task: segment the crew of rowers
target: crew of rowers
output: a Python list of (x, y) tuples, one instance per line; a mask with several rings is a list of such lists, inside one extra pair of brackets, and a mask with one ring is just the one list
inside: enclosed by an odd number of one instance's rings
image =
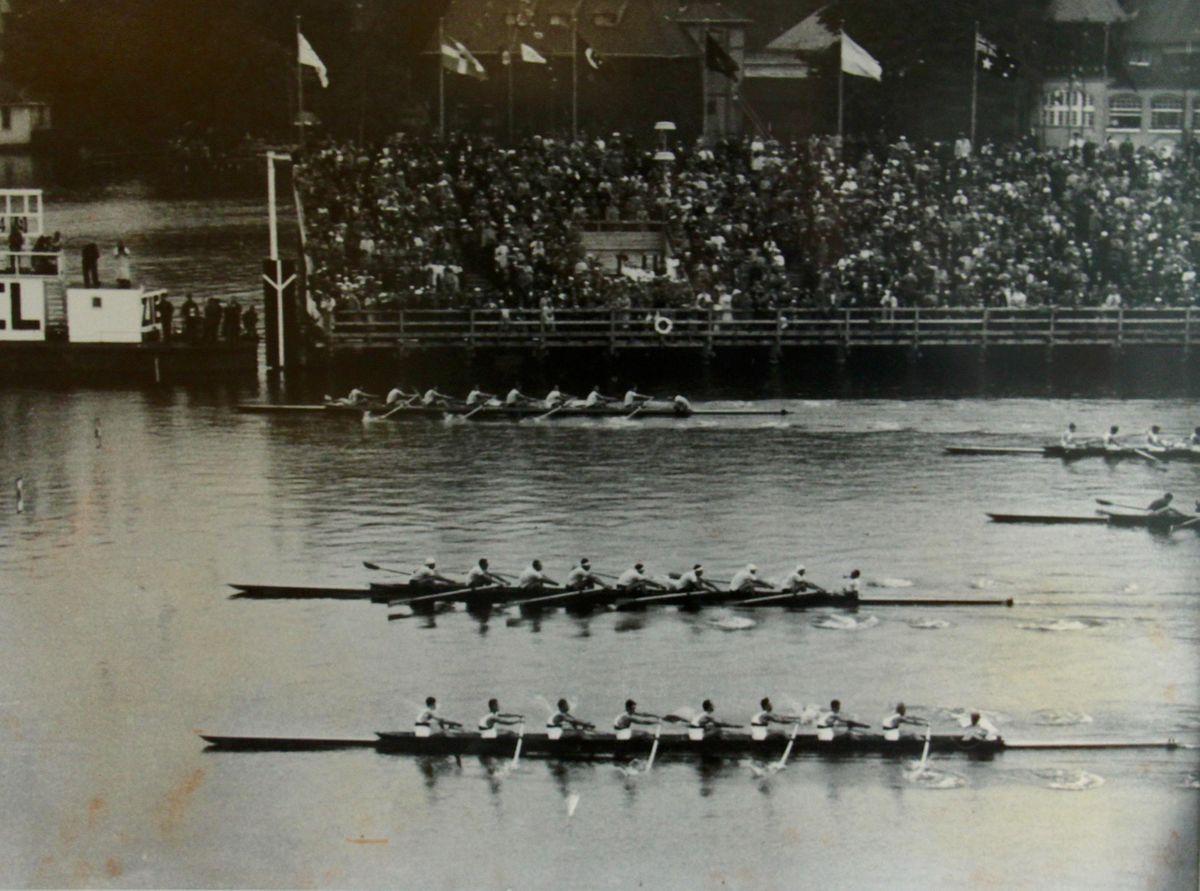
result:
[(1160, 425), (1153, 425), (1145, 432), (1143, 442), (1123, 440), (1120, 436), (1120, 428), (1116, 425), (1111, 426), (1107, 432), (1097, 439), (1079, 438), (1076, 425), (1072, 421), (1060, 438), (1060, 444), (1064, 450), (1080, 449), (1100, 445), (1105, 449), (1111, 451), (1119, 451), (1129, 449), (1143, 449), (1149, 452), (1162, 451), (1173, 449), (1200, 451), (1200, 426), (1197, 426), (1189, 437), (1172, 440), (1165, 438)]
[[(535, 559), (515, 578), (492, 570), (487, 558), (481, 558), (468, 572), (464, 582), (449, 578), (438, 572), (436, 559), (430, 557), (411, 576), (411, 585), (433, 588), (448, 585), (471, 589), (492, 586), (509, 586), (531, 591), (550, 588), (581, 592), (594, 589), (615, 590), (631, 594), (666, 593), (719, 593), (723, 589), (705, 577), (704, 565), (696, 562), (689, 571), (670, 575), (664, 580), (653, 579), (646, 572), (645, 564), (639, 561), (615, 578), (596, 573), (587, 557), (581, 558), (568, 573), (563, 583), (548, 576), (540, 559)], [(760, 577), (757, 565), (749, 564), (733, 574), (724, 591), (749, 595), (761, 590), (771, 594), (834, 594), (857, 600), (860, 593), (861, 572), (857, 569), (850, 571), (841, 590), (830, 592), (806, 578), (806, 566), (799, 564), (774, 584)], [(614, 583), (606, 584), (605, 577)]]
[[(465, 409), (469, 411), (492, 407), (541, 409), (548, 412), (569, 408), (597, 409), (607, 407), (618, 407), (633, 413), (651, 401), (664, 401), (640, 392), (636, 384), (631, 385), (622, 398), (605, 396), (597, 384), (583, 397), (573, 396), (563, 391), (556, 383), (545, 397), (530, 396), (522, 392), (519, 383), (502, 396), (487, 392), (477, 385), (461, 400), (431, 387), (423, 392), (399, 386), (392, 388), (384, 399), (385, 408), (392, 410), (409, 407)], [(335, 400), (326, 395), (326, 403), (343, 406), (366, 407), (379, 402), (379, 397), (355, 387), (344, 397)], [(670, 401), (676, 412), (686, 414), (691, 412), (691, 405), (685, 397), (677, 395)]]
[[(662, 723), (685, 724), (690, 739), (698, 741), (720, 737), (727, 729), (743, 729), (745, 725), (724, 721), (716, 717), (712, 699), (704, 700), (698, 713), (690, 719), (671, 715), (660, 715), (639, 711), (635, 700), (627, 699), (622, 712), (613, 720), (612, 732), (616, 740), (625, 741), (651, 733), (638, 728), (652, 726), (656, 733)], [(871, 726), (848, 717), (842, 710), (840, 701), (835, 699), (815, 717), (817, 740), (830, 742), (858, 731), (869, 730)], [(766, 740), (773, 725), (790, 728), (792, 734), (810, 718), (776, 712), (769, 697), (764, 697), (749, 722), (750, 739)], [(498, 699), (488, 700), (488, 711), (478, 720), (476, 728), (481, 738), (496, 738), (503, 733), (523, 732), (526, 719), (524, 715), (501, 711)], [(567, 699), (558, 699), (555, 712), (544, 724), (549, 739), (581, 735), (596, 730), (596, 725), (572, 714)], [(930, 729), (930, 720), (909, 714), (905, 704), (901, 702), (881, 722), (883, 740), (893, 742), (926, 735), (920, 731), (906, 733), (905, 727)], [(414, 729), (416, 736), (425, 737), (463, 728), (463, 723), (445, 718), (437, 711), (437, 698), (430, 696), (416, 718)], [(963, 741), (995, 741), (1001, 738), (998, 728), (978, 711), (972, 711), (960, 735)]]

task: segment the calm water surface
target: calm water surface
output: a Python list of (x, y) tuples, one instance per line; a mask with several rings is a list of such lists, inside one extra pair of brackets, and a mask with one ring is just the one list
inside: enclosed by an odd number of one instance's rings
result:
[[(875, 724), (898, 698), (951, 727), (955, 709), (984, 708), (1012, 739), (1197, 739), (1200, 735), (1200, 536), (1088, 527), (989, 526), (983, 511), (1090, 513), (1097, 497), (1143, 504), (1165, 490), (1200, 498), (1200, 466), (942, 457), (947, 443), (1038, 444), (1071, 417), (1084, 429), (1191, 429), (1200, 419), (1196, 401), (793, 401), (788, 419), (475, 425), (423, 422), (364, 427), (355, 420), (236, 416), (232, 402), (262, 395), (249, 390), (0, 391), (0, 639), (7, 665), (1, 677), (0, 885), (492, 888), (616, 887), (717, 888), (857, 887), (1195, 888), (1200, 764), (1195, 752), (1008, 752), (989, 764), (935, 758), (936, 783), (914, 782), (902, 762), (797, 760), (769, 781), (736, 762), (715, 770), (668, 763), (633, 779), (608, 766), (434, 764), (359, 751), (310, 754), (204, 753), (196, 732), (355, 737), (408, 725), (424, 695), (437, 694), (447, 713), (473, 722), (489, 696), (540, 721), (546, 700), (569, 695), (580, 714), (606, 724), (630, 694), (649, 710), (673, 710), (711, 697), (729, 718), (745, 720), (764, 693), (788, 709), (840, 697), (853, 715)], [(822, 612), (753, 614), (754, 627), (726, 631), (733, 613), (556, 616), (517, 624), (458, 615), (388, 623), (384, 607), (352, 602), (269, 603), (227, 600), (228, 581), (366, 584), (363, 559), (409, 566), (431, 554), (455, 574), (481, 555), (512, 571), (538, 555), (555, 575), (584, 553), (612, 573), (640, 557), (657, 573), (702, 561), (720, 579), (751, 559), (772, 576), (803, 560), (816, 581), (832, 584), (856, 566), (886, 595), (1015, 597), (1013, 609), (865, 609), (850, 619)], [(25, 477), (25, 512), (16, 514), (11, 480)]]

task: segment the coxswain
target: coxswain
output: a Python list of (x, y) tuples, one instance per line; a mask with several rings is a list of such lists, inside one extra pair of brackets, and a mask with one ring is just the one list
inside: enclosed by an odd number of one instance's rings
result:
[(465, 402), (467, 407), (472, 408), (487, 405), (490, 400), (494, 398), (494, 394), (491, 394), (484, 391), (477, 385), (469, 392)]
[(562, 392), (558, 385), (555, 384), (545, 398), (543, 402), (545, 407), (549, 409), (565, 406), (568, 400), (573, 398)]
[(760, 740), (766, 739), (771, 724), (794, 725), (801, 723), (801, 719), (794, 716), (781, 716), (774, 713), (773, 706), (769, 697), (764, 697), (760, 702), (760, 710), (750, 719), (751, 739)]
[(558, 700), (555, 713), (547, 720), (546, 727), (550, 738), (559, 738), (564, 731), (578, 731), (595, 730), (595, 725), (577, 718), (570, 713), (570, 703), (564, 698)]
[(843, 587), (842, 595), (848, 598), (855, 599), (859, 598), (861, 573), (858, 569), (853, 569), (848, 577), (848, 583)]
[(714, 584), (703, 577), (704, 571), (703, 565), (698, 563), (693, 565), (692, 569), (679, 575), (677, 579), (673, 580), (670, 586), (672, 590), (685, 593), (705, 591), (718, 592), (719, 588)]
[(430, 388), (425, 392), (421, 398), (422, 405), (427, 407), (438, 406), (447, 406), (453, 399), (453, 397), (441, 393), (435, 388)]
[(1067, 428), (1062, 435), (1060, 442), (1063, 449), (1070, 450), (1077, 447), (1076, 438), (1076, 426), (1074, 422), (1068, 424)]
[(639, 561), (632, 567), (624, 571), (619, 577), (616, 583), (617, 589), (625, 591), (642, 592), (649, 588), (662, 589), (661, 585), (651, 580), (645, 575), (644, 564)]
[(1197, 426), (1185, 444), (1192, 450), (1200, 450), (1200, 426)]
[(504, 581), (489, 571), (489, 561), (485, 558), (481, 558), (476, 565), (471, 568), (466, 577), (466, 586), (470, 588), (476, 588), (489, 585), (503, 585)]
[(1165, 450), (1166, 446), (1161, 437), (1161, 429), (1159, 425), (1152, 425), (1146, 434), (1146, 448), (1156, 450)]
[(1119, 431), (1118, 425), (1114, 425), (1109, 428), (1108, 432), (1104, 434), (1102, 441), (1103, 447), (1108, 451), (1119, 450), (1123, 447), (1117, 438)]
[(428, 736), (434, 733), (443, 733), (446, 729), (461, 728), (463, 724), (441, 717), (437, 711), (437, 702), (435, 697), (430, 696), (425, 699), (425, 707), (419, 712), (414, 724), (416, 736)]
[(729, 584), (729, 592), (735, 592), (750, 593), (757, 589), (770, 589), (771, 585), (757, 576), (758, 570), (756, 565), (748, 564), (745, 568), (735, 573)]
[(394, 406), (402, 404), (407, 405), (420, 398), (420, 394), (416, 391), (408, 392), (401, 386), (396, 386), (389, 391), (385, 400), (385, 404), (389, 406)]
[(701, 739), (720, 736), (723, 729), (735, 729), (743, 726), (722, 722), (715, 718), (714, 711), (714, 705), (711, 700), (707, 699), (702, 702), (702, 711), (688, 723), (689, 736), (694, 739)]
[(835, 698), (830, 704), (829, 710), (821, 713), (816, 722), (817, 734), (818, 739), (822, 741), (833, 741), (839, 727), (845, 728), (848, 732), (854, 729), (865, 729), (870, 726), (845, 717), (841, 712), (841, 702)]
[(608, 588), (608, 586), (593, 573), (589, 559), (584, 556), (569, 572), (566, 578), (565, 586), (567, 590), (579, 591), (594, 587)]
[(969, 722), (965, 727), (961, 738), (965, 741), (976, 741), (981, 740), (992, 741), (1000, 739), (999, 729), (987, 719), (982, 717), (978, 711), (972, 711), (969, 717)]
[(1173, 499), (1173, 494), (1169, 492), (1151, 502), (1146, 509), (1151, 514), (1159, 515), (1174, 511), (1171, 507)]
[(425, 587), (441, 583), (445, 584), (454, 585), (458, 583), (438, 573), (436, 569), (436, 562), (434, 558), (427, 558), (421, 567), (412, 573), (410, 585)]
[(676, 415), (683, 416), (689, 416), (693, 414), (693, 409), (689, 400), (685, 397), (681, 395), (676, 395), (672, 401), (674, 411)]
[(518, 384), (509, 390), (505, 398), (504, 403), (506, 407), (512, 408), (517, 407), (535, 400), (521, 392)]
[(590, 391), (584, 401), (584, 407), (589, 408), (596, 408), (601, 407), (614, 400), (607, 397), (602, 394), (598, 385), (595, 385)]
[(900, 738), (902, 725), (927, 726), (928, 722), (922, 719), (909, 716), (904, 703), (898, 703), (893, 713), (885, 718), (881, 724), (885, 740), (897, 742)]
[(787, 593), (800, 594), (813, 590), (818, 591), (823, 590), (811, 583), (806, 577), (806, 567), (801, 563), (780, 581), (780, 590)]
[(559, 584), (544, 574), (542, 562), (538, 559), (534, 559), (528, 567), (520, 573), (517, 584), (519, 588), (526, 590), (539, 590), (548, 585), (555, 586)]
[(632, 738), (635, 725), (651, 725), (659, 723), (661, 719), (655, 715), (640, 713), (636, 710), (637, 704), (633, 699), (626, 699), (623, 712), (614, 719), (613, 727), (617, 740), (628, 740)]
[(653, 397), (637, 392), (637, 384), (633, 384), (626, 392), (622, 403), (625, 408), (630, 409), (635, 407), (643, 403), (650, 401)]
[(488, 699), (488, 712), (480, 718), (477, 725), (481, 738), (494, 738), (498, 736), (500, 727), (520, 725), (524, 723), (524, 715), (500, 712), (497, 698)]

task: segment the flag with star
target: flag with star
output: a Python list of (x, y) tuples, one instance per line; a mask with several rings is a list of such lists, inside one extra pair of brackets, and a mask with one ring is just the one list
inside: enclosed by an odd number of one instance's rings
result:
[(1018, 61), (994, 42), (977, 33), (975, 49), (976, 64), (981, 72), (1003, 79), (1010, 80), (1016, 77), (1020, 69), (1020, 65)]

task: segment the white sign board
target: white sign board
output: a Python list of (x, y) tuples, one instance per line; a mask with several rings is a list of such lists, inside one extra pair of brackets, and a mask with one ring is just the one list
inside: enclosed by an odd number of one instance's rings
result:
[(70, 288), (67, 292), (68, 337), (71, 342), (112, 343), (141, 343), (149, 332), (156, 330), (158, 321), (155, 300), (160, 292), (146, 292), (142, 289), (91, 288)]
[(45, 339), (45, 294), (43, 281), (26, 278), (0, 278), (0, 341), (41, 341)]

